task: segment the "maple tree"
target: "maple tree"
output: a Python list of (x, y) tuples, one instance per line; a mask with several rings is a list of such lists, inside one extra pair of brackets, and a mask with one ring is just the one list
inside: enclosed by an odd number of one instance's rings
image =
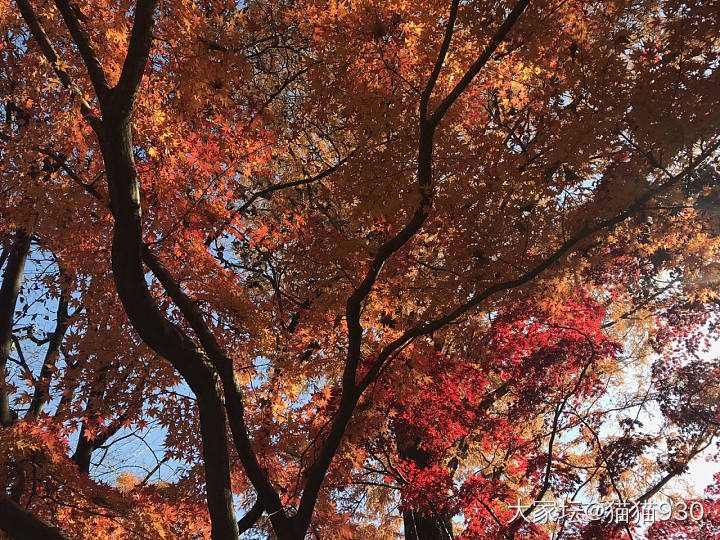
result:
[[(14, 538), (381, 538), (631, 538), (638, 533), (633, 524), (575, 523), (537, 524), (528, 519), (543, 499), (607, 498), (640, 504), (667, 493), (696, 457), (714, 449), (719, 427), (720, 371), (708, 354), (720, 311), (720, 151), (720, 17), (711, 3), (555, 0), (484, 1), (234, 2), (225, 0), (3, 1), (0, 22), (1, 87), (5, 121), (0, 132), (0, 268), (0, 479), (0, 528)], [(128, 433), (162, 457), (143, 474), (98, 475), (106, 455)], [(669, 522), (649, 534), (683, 534), (685, 523)], [(162, 482), (155, 473), (168, 461), (183, 465)], [(151, 424), (162, 432), (161, 441), (142, 438)]]
[(686, 519), (686, 518), (687, 510), (679, 516), (684, 519), (669, 519), (652, 525), (649, 531), (649, 538), (653, 539), (662, 538), (673, 540), (681, 540), (685, 539), (709, 537), (718, 531), (717, 485), (718, 475), (714, 475), (715, 483), (706, 489), (708, 497), (704, 499), (685, 501), (685, 508), (689, 509), (692, 504), (702, 504), (705, 519), (696, 521)]

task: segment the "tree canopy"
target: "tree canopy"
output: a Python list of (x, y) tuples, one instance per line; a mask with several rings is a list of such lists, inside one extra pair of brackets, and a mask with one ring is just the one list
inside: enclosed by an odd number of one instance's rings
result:
[[(717, 486), (704, 495), (679, 489), (693, 458), (716, 454), (720, 423), (720, 367), (711, 350), (720, 317), (720, 13), (714, 2), (663, 0), (230, 1), (226, 0), (0, 0), (0, 97), (5, 118), (0, 130), (0, 484), (0, 530), (17, 539), (303, 538), (334, 539), (686, 538), (717, 529)], [(534, 519), (546, 502), (579, 503), (602, 500), (637, 507), (655, 501), (702, 505), (705, 521), (672, 516), (648, 528), (639, 520)], [(118, 449), (129, 438), (140, 440), (152, 464)]]

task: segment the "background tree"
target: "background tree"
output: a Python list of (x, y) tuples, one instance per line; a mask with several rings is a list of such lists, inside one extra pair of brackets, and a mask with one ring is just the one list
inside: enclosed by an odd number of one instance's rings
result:
[[(598, 524), (539, 527), (512, 518), (508, 505), (549, 497), (612, 497), (620, 501), (646, 501), (666, 491), (718, 434), (716, 365), (706, 357), (717, 319), (718, 251), (718, 15), (707, 3), (543, 1), (497, 2), (248, 2), (152, 0), (82, 3), (14, 0), (0, 14), (3, 107), (0, 232), (4, 273), (0, 297), (0, 418), (5, 492), (0, 499), (0, 527), (14, 537), (199, 537), (352, 538), (472, 538), (634, 536), (631, 527), (597, 533)], [(153, 467), (142, 477), (119, 475), (111, 488), (98, 473), (105, 451), (129, 432), (139, 434), (150, 423), (162, 426), (163, 441), (148, 441), (160, 467), (170, 460), (187, 464), (168, 483), (156, 481)], [(35, 327), (24, 298), (37, 299), (37, 313), (57, 321)], [(51, 261), (47, 273), (34, 270), (41, 256)]]

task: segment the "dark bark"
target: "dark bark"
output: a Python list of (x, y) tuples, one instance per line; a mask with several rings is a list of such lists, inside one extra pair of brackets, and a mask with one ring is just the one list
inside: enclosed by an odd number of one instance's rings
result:
[(77, 46), (85, 64), (98, 99), (102, 102), (109, 88), (103, 69), (92, 47), (89, 36), (80, 23), (74, 6), (72, 6), (69, 0), (56, 0), (55, 2), (71, 35)]
[[(13, 343), (12, 338), (12, 330), (17, 299), (21, 287), (26, 260), (29, 252), (31, 241), (31, 234), (24, 230), (18, 230), (15, 234), (10, 248), (0, 290), (0, 385), (6, 384), (6, 371), (7, 363)], [(9, 394), (4, 386), (0, 386), (0, 425), (9, 426), (14, 420), (14, 415), (9, 406)]]
[[(85, 435), (88, 425), (83, 421), (75, 451), (71, 458), (76, 464), (81, 473), (88, 473), (90, 467), (92, 455), (94, 451), (106, 444), (108, 440), (120, 430), (126, 421), (130, 414), (130, 410), (126, 410), (110, 423), (102, 432), (91, 438)], [(101, 369), (96, 382), (96, 388), (90, 394), (85, 410), (85, 414), (87, 418), (97, 418), (97, 411), (104, 397), (105, 391), (105, 387), (104, 383), (106, 372), (110, 369), (110, 365)]]
[(212, 525), (213, 540), (237, 538), (237, 522), (234, 515), (230, 482), (225, 415), (216, 376), (206, 358), (191, 339), (166, 319), (158, 309), (148, 291), (141, 256), (141, 241), (142, 227), (139, 188), (132, 150), (132, 136), (129, 116), (112, 117), (112, 110), (104, 114), (101, 136), (101, 145), (110, 188), (111, 206), (115, 221), (112, 248), (112, 265), (117, 292), (128, 316), (142, 339), (153, 349), (172, 363), (185, 379), (197, 398), (203, 447), (203, 461), (205, 465), (207, 498)]
[(152, 31), (157, 0), (139, 0), (136, 6), (134, 21), (127, 53), (118, 84), (105, 95), (100, 97), (103, 122), (95, 124), (105, 165), (110, 192), (111, 208), (115, 221), (112, 243), (112, 268), (118, 295), (130, 320), (141, 337), (149, 346), (172, 363), (185, 379), (197, 398), (206, 477), (206, 488), (213, 540), (237, 539), (238, 531), (232, 501), (224, 408), (217, 379), (205, 356), (188, 336), (165, 318), (154, 303), (147, 287), (141, 256), (142, 236), (142, 222), (139, 187), (132, 146), (131, 113), (147, 61), (152, 41)]
[[(88, 428), (87, 422), (83, 421), (81, 427), (75, 451), (71, 458), (76, 464), (81, 473), (88, 473), (93, 452), (102, 442), (95, 438), (89, 438), (85, 435)], [(106, 375), (110, 368), (110, 365), (104, 365), (98, 371), (91, 390), (89, 394), (85, 408), (85, 417), (89, 419), (96, 419), (98, 406), (102, 401), (105, 391), (105, 383)]]
[(39, 416), (43, 411), (45, 406), (50, 399), (50, 395), (49, 391), (56, 363), (59, 357), (61, 344), (69, 325), (68, 302), (66, 295), (62, 294), (59, 300), (56, 318), (56, 325), (54, 330), (50, 337), (39, 376), (36, 383), (34, 393), (26, 415), (28, 419)]
[(93, 442), (85, 436), (85, 432), (88, 426), (83, 422), (81, 427), (79, 436), (75, 451), (71, 457), (72, 460), (78, 467), (79, 472), (86, 474), (89, 472), (91, 462), (92, 454), (95, 449)]
[[(262, 503), (258, 508), (267, 510), (278, 538), (303, 538), (309, 526), (320, 489), (362, 392), (377, 378), (394, 352), (415, 337), (427, 334), (451, 322), (495, 293), (522, 285), (547, 269), (584, 238), (620, 222), (644, 204), (641, 197), (624, 215), (602, 221), (593, 228), (584, 229), (564, 244), (548, 259), (517, 279), (493, 285), (445, 316), (410, 329), (383, 350), (374, 366), (360, 382), (356, 381), (363, 334), (360, 318), (362, 307), (385, 263), (415, 235), (427, 217), (432, 197), (432, 134), (447, 111), (465, 90), (505, 38), (530, 1), (521, 0), (510, 13), (484, 50), (457, 84), (432, 113), (422, 110), (419, 135), (418, 180), (422, 201), (407, 225), (380, 248), (363, 281), (347, 303), (348, 352), (343, 378), (341, 404), (316, 460), (308, 471), (297, 518), (285, 518), (278, 495), (258, 461), (252, 448), (243, 417), (243, 403), (232, 365), (214, 341), (200, 314), (181, 293), (173, 292), (176, 282), (152, 266), (157, 262), (143, 252), (141, 211), (138, 180), (132, 152), (131, 111), (144, 71), (151, 43), (156, 0), (138, 0), (127, 55), (118, 84), (114, 89), (97, 91), (103, 115), (101, 125), (92, 117), (87, 103), (82, 110), (99, 135), (110, 191), (112, 212), (115, 218), (112, 251), (113, 272), (118, 293), (127, 314), (141, 338), (153, 349), (171, 362), (185, 379), (197, 397), (213, 539), (237, 538), (238, 528), (232, 507), (225, 416), (226, 412), (238, 452)], [(153, 271), (190, 323), (204, 350), (177, 326), (173, 325), (157, 307), (147, 288), (143, 260)], [(64, 84), (74, 89), (68, 74), (61, 69), (55, 53), (26, 0), (18, 0), (18, 5), (32, 32)], [(85, 37), (77, 27), (69, 9), (63, 14), (96, 87), (103, 87), (102, 68)], [(423, 96), (424, 110), (428, 105), (452, 37), (450, 23), (439, 56)], [(453, 2), (450, 18), (451, 23), (459, 2)], [(225, 404), (222, 400), (218, 374), (223, 384)], [(412, 515), (413, 523), (423, 522), (422, 516)], [(58, 0), (61, 7), (68, 3)]]
[(262, 506), (268, 513), (275, 532), (279, 538), (295, 538), (297, 534), (294, 521), (287, 518), (284, 512), (281, 501), (265, 471), (261, 466), (252, 447), (244, 418), (243, 396), (231, 361), (227, 356), (205, 323), (202, 314), (183, 291), (164, 266), (146, 246), (142, 246), (141, 253), (144, 261), (156, 276), (195, 332), (221, 380), (225, 396), (225, 406), (235, 446), (246, 473), (256, 490)]
[(73, 81), (69, 73), (63, 68), (56, 50), (52, 44), (41, 23), (35, 14), (33, 7), (28, 0), (16, 0), (16, 4), (32, 35), (37, 42), (43, 54), (64, 86), (70, 91), (74, 98), (78, 100), (80, 104), (81, 113), (88, 123), (95, 128), (98, 126), (99, 119), (95, 116), (92, 105), (86, 100), (83, 92)]
[(253, 527), (263, 514), (263, 507), (261, 501), (258, 499), (245, 516), (238, 521), (238, 527), (240, 536), (241, 535), (248, 530)]
[(93, 452), (106, 444), (108, 440), (120, 430), (128, 416), (128, 410), (110, 424), (103, 432), (91, 440), (83, 435), (88, 426), (83, 421), (81, 429), (81, 434), (78, 440), (75, 451), (71, 458), (76, 464), (81, 473), (88, 473), (90, 466)]
[(339, 409), (332, 424), (328, 435), (321, 448), (317, 458), (308, 471), (306, 485), (304, 489), (296, 519), (298, 530), (304, 532), (309, 528), (315, 504), (327, 471), (341, 443), (363, 389), (356, 382), (357, 368), (361, 359), (361, 350), (363, 331), (361, 320), (362, 305), (371, 291), (385, 263), (409, 242), (421, 228), (426, 220), (432, 204), (432, 161), (435, 126), (421, 120), (419, 128), (417, 182), (421, 197), (420, 202), (408, 223), (395, 235), (382, 244), (370, 265), (364, 278), (352, 295), (348, 299), (346, 305), (346, 322), (348, 333), (348, 347), (342, 379), (342, 391)]
[[(453, 539), (452, 516), (443, 512), (434, 513), (421, 511), (413, 509), (409, 509), (403, 513), (405, 540), (449, 540)], [(402, 430), (395, 435), (400, 458), (414, 462), (419, 469), (426, 469), (431, 465), (428, 453), (421, 448), (418, 439)], [(453, 467), (457, 467), (458, 462), (456, 460)]]
[(411, 510), (403, 513), (404, 529), (404, 536), (405, 540), (449, 540), (453, 539), (451, 517), (444, 515), (430, 515)]
[(230, 484), (225, 415), (217, 378), (206, 357), (186, 334), (167, 320), (158, 309), (148, 291), (140, 253), (142, 242), (142, 223), (138, 182), (132, 149), (131, 113), (148, 59), (157, 0), (138, 0), (127, 53), (118, 83), (113, 89), (105, 90), (97, 57), (73, 14), (66, 10), (66, 22), (88, 68), (96, 88), (101, 90), (98, 96), (102, 113), (102, 121), (97, 118), (68, 73), (62, 69), (56, 52), (29, 2), (25, 0), (17, 0), (18, 7), (34, 38), (64, 85), (80, 99), (83, 114), (98, 136), (106, 169), (115, 224), (112, 245), (112, 263), (117, 292), (130, 319), (140, 336), (150, 347), (170, 361), (186, 380), (196, 396), (199, 410), (208, 503), (214, 540), (237, 538), (238, 526), (234, 514)]
[(37, 517), (14, 501), (5, 496), (0, 495), (0, 528), (16, 540), (71, 540), (71, 538), (65, 534), (57, 527)]

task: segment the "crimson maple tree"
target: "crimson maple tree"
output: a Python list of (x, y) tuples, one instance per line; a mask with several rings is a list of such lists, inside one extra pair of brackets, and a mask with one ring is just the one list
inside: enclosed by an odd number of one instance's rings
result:
[[(616, 500), (624, 504), (685, 496), (676, 486), (692, 460), (716, 448), (720, 376), (709, 352), (720, 312), (720, 187), (718, 165), (720, 138), (720, 16), (709, 3), (559, 0), (295, 2), (3, 0), (0, 20), (4, 122), (0, 135), (2, 281), (0, 288), (0, 479), (0, 529), (15, 538), (395, 538), (629, 538), (640, 533), (635, 524), (532, 522), (541, 501)], [(107, 454), (132, 435), (156, 455), (155, 466), (105, 473)], [(157, 472), (172, 462), (177, 472), (161, 479)]]

